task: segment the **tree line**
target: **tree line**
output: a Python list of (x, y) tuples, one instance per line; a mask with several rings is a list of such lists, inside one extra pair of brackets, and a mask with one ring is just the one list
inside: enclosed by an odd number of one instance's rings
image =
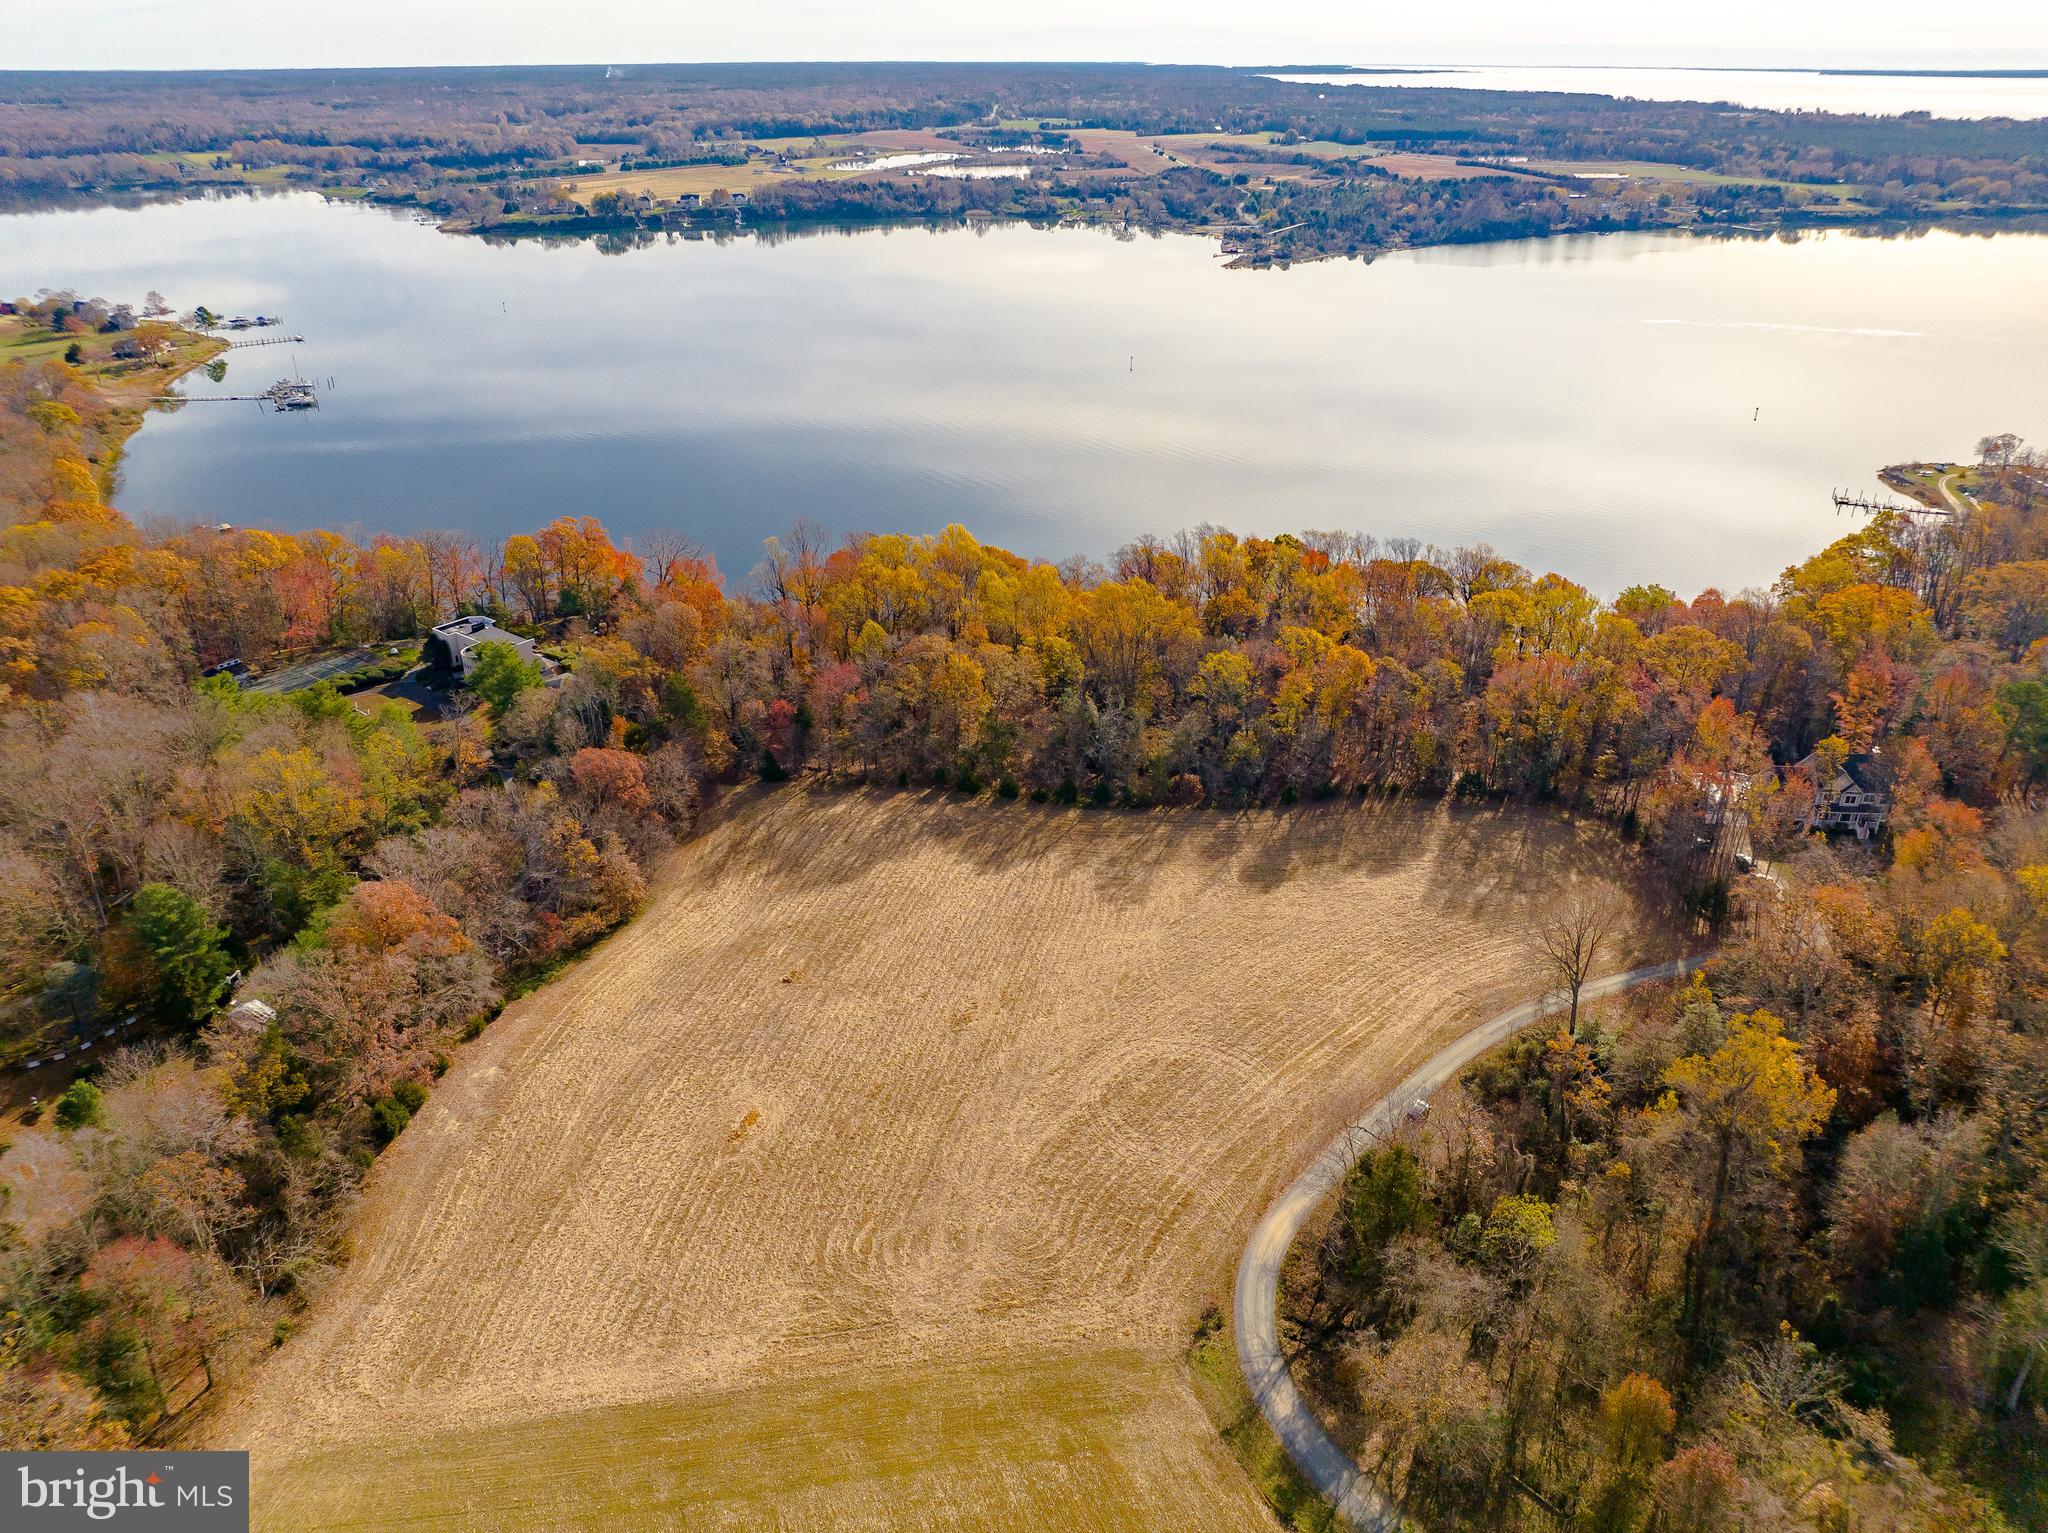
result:
[[(1021, 119), (1146, 133), (1252, 135), (1429, 150), (1462, 158), (1656, 162), (1794, 186), (1794, 201), (1844, 183), (1884, 214), (1928, 216), (2048, 209), (2048, 129), (2038, 122), (1771, 112), (1711, 103), (1634, 101), (1561, 93), (1432, 90), (1404, 84), (1361, 84), (1333, 90), (1284, 82), (1252, 70), (1108, 65), (846, 64), (642, 66), (617, 77), (568, 68), (269, 73), (0, 75), (0, 201), (32, 201), (135, 189), (186, 191), (262, 171), (300, 185), (349, 185), (487, 225), (515, 210), (560, 213), (559, 176), (590, 145), (617, 146), (622, 160), (694, 164), (755, 139), (786, 140), (905, 128), (952, 129)], [(1294, 255), (1334, 254), (1445, 240), (1536, 235), (1563, 223), (1595, 229), (1671, 223), (1694, 201), (1726, 222), (1778, 217), (1788, 201), (1781, 185), (1663, 186), (1658, 194), (1597, 212), (1570, 207), (1534, 179), (1501, 177), (1473, 190), (1402, 179), (1399, 206), (1388, 187), (1305, 185), (1306, 203), (1273, 226), (1308, 219), (1317, 232), (1296, 236)], [(932, 178), (821, 191), (791, 189), (756, 204), (755, 217), (806, 217), (844, 203), (843, 216), (939, 216), (971, 205), (1031, 216), (1024, 185), (969, 195)], [(1134, 173), (1109, 179), (1156, 226), (1198, 221), (1228, 177), (1182, 166), (1165, 193)], [(1094, 196), (1089, 180), (1069, 177), (1065, 195)]]
[[(1609, 814), (1708, 919), (1735, 900), (1734, 826), (1759, 854), (1795, 850), (1814, 797), (1806, 760), (1878, 752), (1901, 810), (1889, 854), (1910, 868), (1943, 869), (2039, 788), (2048, 754), (2048, 563), (2039, 458), (2005, 437), (1984, 443), (1977, 511), (1952, 519), (1880, 517), (1758, 591), (1692, 596), (1640, 585), (1610, 601), (1481, 547), (1446, 550), (1334, 531), (1251, 539), (1209, 527), (1058, 565), (981, 544), (964, 530), (831, 540), (807, 522), (771, 542), (744, 593), (679, 535), (619, 545), (594, 518), (567, 517), (489, 548), (458, 534), (369, 537), (208, 527), (143, 534), (106, 500), (120, 425), (88, 375), (58, 360), (0, 373), (0, 972), (8, 1059), (119, 1033), (11, 1151), (60, 1169), (8, 1205), (0, 1410), (9, 1442), (69, 1444), (151, 1437), (217, 1377), (281, 1332), (326, 1262), (351, 1191), (380, 1146), (401, 1132), (465, 1032), (638, 907), (648, 867), (720, 783), (798, 776), (1103, 808), (1274, 806), (1361, 792), (1542, 800)], [(398, 699), (316, 686), (284, 697), (199, 672), (230, 657), (263, 666), (304, 649), (406, 641), (453, 611), (483, 612), (540, 642), (561, 674), (493, 645), (440, 721), (421, 724)], [(2016, 940), (1973, 903), (1907, 908), (1883, 885), (1868, 897), (1904, 935), (1881, 984), (1916, 986), (1940, 953), (1942, 1019), (2012, 1017), (1975, 921), (2011, 951)]]
[[(2041, 1106), (2048, 1073), (2048, 817), (2015, 796), (1983, 816), (1923, 784), (1901, 791), (1887, 847), (1870, 854), (1806, 843), (1752, 885), (1723, 955), (1654, 999), (1558, 1018), (1483, 1059), (1356, 1167), (1283, 1299), (1283, 1322), (1309, 1384), (1387, 1497), (1428, 1528), (1748, 1533), (1782, 1529), (2005, 1530), (2039, 1526), (2048, 1506), (2048, 1398), (2040, 1374), (2048, 1339), (2048, 1143)], [(1534, 971), (1563, 981), (1612, 931), (1567, 897), (1530, 954)]]

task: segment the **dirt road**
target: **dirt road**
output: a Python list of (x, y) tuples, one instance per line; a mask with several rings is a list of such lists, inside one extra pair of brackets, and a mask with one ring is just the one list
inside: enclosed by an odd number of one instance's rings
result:
[[(1353, 1459), (1327, 1433), (1291, 1379), (1277, 1333), (1277, 1286), (1285, 1257), (1307, 1219), (1367, 1151), (1398, 1130), (1405, 1115), (1476, 1058), (1559, 1007), (1559, 1001), (1549, 998), (1512, 1007), (1457, 1038), (1334, 1138), (1268, 1210), (1239, 1259), (1234, 1295), (1234, 1318), (1240, 1366), (1263, 1415), (1305, 1476), (1361, 1533), (1388, 1533), (1399, 1525), (1398, 1515), (1363, 1477)], [(1588, 983), (1581, 1000), (1590, 1000), (1647, 982), (1681, 976), (1698, 959), (1682, 959), (1638, 967)]]

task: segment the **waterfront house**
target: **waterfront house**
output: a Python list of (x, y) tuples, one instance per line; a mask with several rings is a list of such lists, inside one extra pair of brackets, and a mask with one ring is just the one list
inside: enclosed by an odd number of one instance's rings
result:
[(688, 192), (677, 195), (675, 206), (679, 209), (693, 209), (699, 206), (701, 199), (700, 194), (692, 192)]
[(467, 680), (475, 670), (478, 647), (487, 642), (509, 643), (525, 661), (539, 661), (534, 642), (501, 629), (487, 616), (476, 615), (455, 618), (434, 626), (422, 646), (422, 659), (428, 668)]
[(1806, 828), (1829, 833), (1852, 833), (1862, 842), (1881, 831), (1891, 807), (1885, 766), (1877, 752), (1851, 754), (1843, 759), (1829, 780), (1824, 781), (1817, 755), (1810, 755), (1799, 763), (1813, 781), (1812, 804), (1801, 822)]
[(731, 192), (731, 200), (734, 205), (741, 205), (747, 203), (749, 199), (747, 193), (740, 191)]

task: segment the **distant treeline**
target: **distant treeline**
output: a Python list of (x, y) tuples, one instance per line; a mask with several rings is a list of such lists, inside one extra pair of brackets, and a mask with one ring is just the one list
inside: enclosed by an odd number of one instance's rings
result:
[(1782, 179), (1952, 189), (1975, 180), (2009, 198), (2048, 200), (2048, 123), (1766, 112), (1709, 103), (1640, 102), (1573, 94), (1436, 90), (1406, 84), (1353, 86), (1334, 93), (1221, 68), (1104, 65), (849, 64), (643, 66), (607, 80), (599, 69), (551, 68), (396, 71), (0, 74), (0, 197), (97, 187), (133, 169), (120, 158), (197, 150), (255, 164), (300, 164), (324, 170), (468, 167), (572, 157), (580, 144), (620, 145), (640, 159), (681, 159), (718, 140), (951, 126), (1023, 118), (1143, 132), (1287, 132), (1340, 143), (1446, 147), (1460, 153), (1646, 159)]

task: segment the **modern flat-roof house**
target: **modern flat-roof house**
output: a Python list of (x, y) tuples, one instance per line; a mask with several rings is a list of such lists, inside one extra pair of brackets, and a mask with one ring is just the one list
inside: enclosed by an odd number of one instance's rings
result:
[(1804, 823), (1810, 828), (1827, 832), (1848, 832), (1865, 841), (1882, 829), (1889, 812), (1889, 789), (1883, 765), (1877, 753), (1856, 753), (1845, 757), (1829, 782), (1821, 782), (1816, 757), (1811, 754), (1800, 763), (1814, 779), (1812, 808)]
[(488, 642), (508, 643), (526, 660), (535, 661), (539, 658), (533, 641), (502, 630), (487, 616), (476, 615), (455, 618), (437, 625), (431, 630), (422, 647), (422, 659), (430, 668), (442, 670), (466, 680), (475, 668), (477, 647)]

